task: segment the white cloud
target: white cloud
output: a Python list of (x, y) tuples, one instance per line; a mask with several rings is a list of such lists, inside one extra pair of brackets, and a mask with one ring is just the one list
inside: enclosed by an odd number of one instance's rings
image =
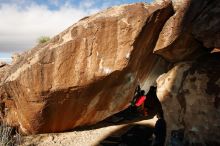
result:
[(57, 10), (52, 10), (48, 9), (48, 7), (43, 5), (39, 5), (32, 3), (31, 5), (27, 6), (22, 10), (18, 5), (12, 4), (14, 5), (8, 4), (1, 4), (0, 11), (0, 21), (1, 19), (0, 28), (0, 52), (13, 52), (32, 48), (36, 43), (37, 39), (41, 36), (49, 36), (51, 37), (59, 33), (83, 17), (97, 10), (97, 9), (92, 8), (86, 11), (81, 8), (77, 8), (66, 4), (62, 6)]
[[(28, 49), (33, 48), (37, 43), (37, 39), (42, 36), (47, 36), (52, 37), (57, 34), (61, 32), (80, 19), (86, 16), (97, 12), (101, 9), (120, 3), (114, 0), (82, 0), (77, 4), (73, 4), (73, 0), (66, 0), (65, 2), (58, 0), (49, 0), (48, 7), (45, 3), (41, 4), (37, 4), (33, 1), (27, 0), (0, 0), (0, 21), (1, 19), (0, 26), (0, 57), (4, 52), (8, 53), (19, 52)], [(53, 10), (48, 8), (49, 4), (54, 6), (57, 8)]]

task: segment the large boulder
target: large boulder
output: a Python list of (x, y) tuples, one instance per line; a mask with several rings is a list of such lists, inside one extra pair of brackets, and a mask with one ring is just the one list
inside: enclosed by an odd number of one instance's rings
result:
[(193, 60), (197, 57), (210, 51), (210, 49), (216, 48), (220, 47), (220, 15), (219, 16), (220, 10), (220, 4), (219, 0), (204, 0), (200, 1), (196, 0), (172, 0), (175, 13), (166, 23), (163, 28), (161, 32), (155, 48), (153, 52), (162, 56), (167, 60), (171, 62), (177, 62), (185, 60)]
[(3, 79), (9, 68), (9, 64), (5, 63), (7, 62), (1, 61), (0, 62), (0, 83), (1, 83)]
[(220, 53), (213, 53), (213, 54), (204, 56), (193, 62), (184, 62), (176, 64), (169, 72), (162, 75), (157, 79), (157, 94), (159, 98), (162, 102), (163, 109), (165, 114), (165, 118), (167, 122), (168, 134), (168, 141), (173, 142), (179, 142), (178, 146), (184, 143), (187, 145), (195, 144), (202, 145), (219, 145), (220, 141), (219, 137), (220, 137), (220, 94)]
[(218, 52), (220, 52), (220, 49), (218, 48), (214, 48), (216, 49), (213, 49), (211, 53)]
[[(71, 129), (78, 126), (89, 125), (96, 123), (117, 112), (125, 108), (133, 96), (133, 92), (138, 82), (142, 83), (148, 79), (155, 80), (160, 73), (164, 72), (166, 65), (160, 58), (152, 53), (156, 43), (159, 33), (167, 19), (174, 13), (170, 2), (165, 2), (155, 5), (149, 5), (142, 3), (114, 7), (89, 17), (83, 19), (55, 37), (49, 42), (20, 55), (10, 68), (9, 72), (5, 75), (0, 87), (0, 93), (4, 93), (4, 107), (2, 111), (5, 120), (19, 126), (24, 133), (34, 133), (57, 132)], [(13, 102), (10, 104), (5, 104), (9, 100)], [(157, 69), (153, 68), (157, 65)]]
[(1, 68), (7, 65), (7, 63), (3, 61), (0, 61), (0, 68)]

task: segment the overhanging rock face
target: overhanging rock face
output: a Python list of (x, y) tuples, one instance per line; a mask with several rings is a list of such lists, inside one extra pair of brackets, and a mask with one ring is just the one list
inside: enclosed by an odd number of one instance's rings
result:
[[(165, 2), (160, 4), (150, 5), (142, 3), (120, 6), (111, 8), (90, 17), (83, 19), (55, 37), (46, 44), (37, 47), (21, 55), (17, 61), (11, 66), (7, 74), (4, 75), (3, 80), (0, 85), (1, 95), (2, 115), (6, 121), (12, 125), (20, 126), (23, 132), (28, 133), (40, 133), (64, 131), (79, 126), (94, 124), (119, 111), (125, 108), (131, 99), (138, 80), (142, 82), (147, 80), (152, 71), (161, 74), (153, 68), (155, 64), (162, 63), (156, 55), (152, 54), (154, 48), (160, 32), (165, 22), (173, 13), (172, 7), (170, 2)], [(160, 69), (166, 66), (165, 63)]]
[(164, 26), (161, 32), (155, 48), (154, 53), (158, 54), (165, 58), (168, 61), (173, 62), (177, 62), (187, 60), (193, 60), (197, 57), (207, 52), (211, 49), (220, 47), (220, 26), (219, 28), (220, 22), (220, 4), (218, 0), (204, 0), (200, 1), (196, 0), (172, 0), (173, 6), (175, 12), (173, 16), (169, 18), (169, 19)]

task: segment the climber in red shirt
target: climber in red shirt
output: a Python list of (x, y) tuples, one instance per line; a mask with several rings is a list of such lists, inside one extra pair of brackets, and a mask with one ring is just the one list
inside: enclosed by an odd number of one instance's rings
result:
[(143, 89), (142, 91), (139, 85), (138, 85), (135, 91), (135, 95), (131, 103), (131, 106), (137, 110), (140, 113), (145, 116), (154, 116), (158, 111), (162, 110), (162, 107), (160, 102), (156, 94), (156, 87), (152, 86), (150, 88), (147, 94), (145, 96), (145, 92)]
[(146, 97), (147, 96), (143, 95), (141, 96), (136, 100), (135, 105), (136, 106), (142, 106), (140, 105), (144, 104), (145, 99), (146, 101)]
[(144, 94), (145, 94), (145, 91), (143, 90), (141, 90), (140, 85), (138, 85), (135, 91), (135, 95), (131, 103), (131, 106), (136, 107), (139, 112), (143, 115), (146, 116), (147, 114), (146, 110), (144, 106), (144, 102), (145, 102), (147, 98)]

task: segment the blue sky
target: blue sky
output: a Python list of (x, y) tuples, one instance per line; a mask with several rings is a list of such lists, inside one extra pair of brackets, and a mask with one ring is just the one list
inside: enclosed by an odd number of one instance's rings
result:
[(21, 52), (34, 47), (37, 43), (37, 39), (41, 36), (48, 36), (52, 37), (57, 34), (61, 32), (69, 26), (76, 22), (83, 17), (90, 15), (109, 7), (122, 4), (140, 2), (147, 2), (149, 3), (153, 0), (0, 0), (0, 56), (0, 60), (9, 61), (12, 54), (16, 52)]

